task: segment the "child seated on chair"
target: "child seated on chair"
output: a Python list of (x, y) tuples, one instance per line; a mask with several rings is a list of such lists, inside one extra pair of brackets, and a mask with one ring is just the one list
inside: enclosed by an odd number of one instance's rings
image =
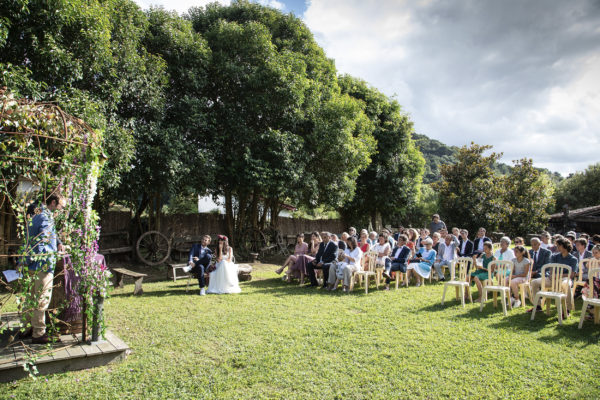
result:
[(528, 281), (528, 277), (530, 276), (531, 260), (529, 259), (527, 250), (521, 245), (517, 245), (513, 250), (516, 256), (513, 260), (514, 269), (512, 279), (510, 283), (511, 291), (513, 295), (511, 302), (513, 307), (521, 307), (521, 302), (519, 298), (519, 285)]
[[(473, 256), (474, 263), (477, 267), (476, 271), (471, 272), (469, 282), (472, 278), (477, 286), (479, 296), (476, 302), (481, 302), (482, 298), (483, 286), (482, 281), (487, 280), (489, 276), (488, 271), (488, 266), (490, 262), (494, 260), (494, 256), (492, 252), (492, 242), (484, 242), (483, 246), (484, 252), (477, 256)], [(477, 265), (477, 260), (482, 259), (482, 266)]]

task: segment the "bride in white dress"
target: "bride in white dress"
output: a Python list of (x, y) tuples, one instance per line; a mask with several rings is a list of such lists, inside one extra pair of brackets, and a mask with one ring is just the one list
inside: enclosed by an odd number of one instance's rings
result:
[(238, 270), (237, 265), (233, 263), (233, 250), (228, 244), (227, 236), (219, 235), (218, 240), (217, 258), (216, 269), (210, 273), (209, 283), (207, 293), (212, 294), (223, 294), (240, 293), (241, 289), (238, 283)]

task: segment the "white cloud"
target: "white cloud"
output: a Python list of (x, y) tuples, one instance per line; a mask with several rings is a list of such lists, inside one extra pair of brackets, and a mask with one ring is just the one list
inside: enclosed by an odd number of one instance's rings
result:
[(220, 3), (224, 5), (229, 5), (231, 2), (231, 0), (133, 0), (145, 10), (151, 6), (163, 6), (167, 10), (174, 10), (181, 14), (187, 12), (190, 7), (201, 7), (205, 6), (210, 3), (216, 2)]
[(417, 131), (449, 144), (462, 145), (471, 142), (494, 145), (495, 151), (504, 153), (503, 162), (529, 156), (538, 165), (564, 173), (572, 172), (598, 161), (597, 152), (600, 136), (600, 29), (600, 7), (591, 0), (579, 0), (567, 2), (540, 0), (524, 2), (517, 0), (448, 2), (440, 0), (409, 1), (405, 0), (311, 0), (304, 15), (305, 21), (329, 56), (335, 59), (338, 70), (364, 79), (390, 96), (396, 94), (398, 100), (412, 116)]
[(285, 7), (285, 6), (282, 2), (275, 0), (258, 0), (257, 3), (262, 4), (260, 5), (271, 7), (279, 10), (283, 10)]

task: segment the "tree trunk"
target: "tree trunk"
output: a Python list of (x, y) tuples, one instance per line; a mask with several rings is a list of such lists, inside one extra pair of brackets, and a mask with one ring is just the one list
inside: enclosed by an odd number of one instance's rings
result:
[(8, 264), (8, 258), (3, 256), (8, 254), (8, 249), (6, 243), (9, 239), (9, 238), (5, 236), (6, 216), (8, 211), (6, 206), (5, 208), (5, 202), (7, 201), (7, 197), (5, 195), (1, 195), (0, 200), (0, 266), (4, 266)]
[(268, 202), (269, 201), (265, 201), (263, 205), (263, 208), (262, 213), (260, 219), (259, 226), (261, 230), (264, 230), (266, 222), (266, 218), (269, 211)]
[(135, 243), (141, 234), (143, 230), (141, 224), (141, 214), (145, 211), (148, 206), (149, 200), (148, 194), (145, 191), (142, 196), (142, 199), (135, 213), (132, 221), (133, 225), (130, 232), (133, 243)]
[(155, 195), (156, 199), (155, 201), (156, 205), (155, 219), (155, 223), (154, 225), (156, 230), (160, 232), (161, 224), (161, 217), (162, 201), (162, 197), (160, 193), (156, 193)]
[(251, 212), (251, 219), (252, 227), (254, 228), (259, 228), (258, 212), (259, 196), (259, 192), (257, 188), (254, 188), (253, 195), (252, 193)]
[(226, 220), (226, 228), (227, 230), (226, 234), (231, 240), (231, 244), (234, 245), (235, 239), (233, 235), (234, 233), (234, 222), (233, 211), (232, 198), (232, 194), (230, 189), (225, 189), (225, 198)]
[(278, 198), (272, 198), (271, 201), (271, 221), (270, 225), (275, 229), (276, 229), (278, 221), (278, 215), (280, 210)]
[(243, 232), (247, 225), (247, 209), (248, 197), (249, 197), (248, 193), (238, 193), (238, 208), (239, 206), (237, 222), (235, 229), (236, 229), (235, 234), (239, 235)]

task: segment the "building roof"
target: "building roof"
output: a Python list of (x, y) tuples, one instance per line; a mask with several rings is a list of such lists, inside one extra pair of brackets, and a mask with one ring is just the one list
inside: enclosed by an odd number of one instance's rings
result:
[[(570, 210), (569, 211), (568, 217), (571, 219), (579, 217), (584, 217), (589, 216), (600, 215), (600, 204), (595, 206), (587, 207), (578, 209)], [(549, 216), (549, 220), (558, 219), (562, 219), (565, 213), (561, 212), (560, 213), (556, 213)]]

